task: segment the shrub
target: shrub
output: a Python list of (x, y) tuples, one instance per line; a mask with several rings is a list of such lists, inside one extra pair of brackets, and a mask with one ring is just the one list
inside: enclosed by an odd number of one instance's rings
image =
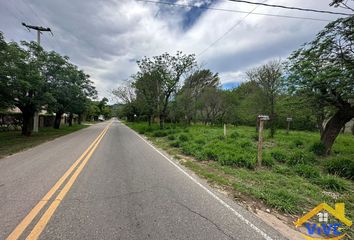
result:
[(325, 148), (324, 144), (320, 142), (318, 142), (314, 143), (310, 148), (310, 151), (319, 156), (321, 156), (325, 155)]
[(230, 134), (230, 138), (235, 139), (237, 139), (239, 136), (238, 132), (235, 131)]
[(259, 135), (257, 134), (253, 134), (251, 137), (252, 140), (254, 141), (258, 141), (259, 137)]
[(300, 164), (296, 166), (294, 170), (296, 174), (302, 177), (308, 178), (312, 179), (320, 177), (320, 172), (318, 168), (308, 165), (304, 164)]
[(289, 157), (288, 161), (287, 161), (289, 165), (306, 164), (313, 164), (315, 161), (315, 156), (312, 154), (304, 152), (306, 151), (301, 150), (297, 150), (297, 151), (292, 152)]
[(243, 148), (247, 148), (252, 146), (252, 143), (251, 142), (247, 140), (244, 140), (240, 142), (239, 145)]
[(326, 162), (325, 167), (328, 173), (337, 175), (350, 179), (354, 179), (354, 159), (348, 158), (339, 157), (330, 160)]
[(262, 160), (262, 164), (263, 166), (272, 167), (274, 165), (274, 161), (270, 154), (266, 152), (263, 155)]
[(244, 167), (250, 169), (254, 169), (256, 165), (256, 156), (255, 154), (245, 153), (237, 153), (237, 155), (233, 153), (227, 152), (218, 157), (218, 163), (219, 161), (221, 165), (226, 165), (231, 166)]
[(180, 145), (179, 141), (174, 141), (170, 143), (170, 146), (173, 147), (177, 148), (181, 146)]
[(344, 180), (332, 175), (325, 175), (327, 176), (323, 176), (315, 181), (314, 182), (318, 185), (328, 190), (339, 192), (342, 192), (347, 190), (348, 188), (347, 184)]
[(162, 130), (157, 131), (153, 132), (153, 137), (163, 137), (167, 136), (167, 133), (164, 131)]
[(145, 131), (146, 132), (152, 132), (154, 129), (151, 127), (147, 127)]
[(187, 142), (189, 139), (187, 135), (186, 134), (182, 134), (179, 136), (179, 140), (182, 142)]
[(176, 139), (174, 135), (170, 135), (166, 138), (168, 138), (168, 140), (175, 140)]
[(213, 150), (215, 149), (206, 148), (203, 152), (204, 152), (207, 158), (207, 159), (212, 160), (216, 160), (218, 159), (218, 155), (217, 151)]
[(182, 152), (187, 155), (194, 155), (199, 151), (197, 150), (201, 148), (197, 145), (193, 143), (189, 143), (189, 142), (187, 143), (181, 142)]
[(280, 149), (274, 149), (276, 150), (272, 150), (270, 154), (271, 154), (272, 158), (278, 162), (283, 163), (285, 163), (287, 160), (287, 156), (285, 151)]
[(204, 145), (205, 144), (205, 140), (201, 139), (197, 139), (196, 141), (195, 139), (195, 143), (196, 143), (200, 145)]
[(294, 147), (298, 148), (302, 148), (304, 145), (303, 141), (299, 139), (295, 139), (292, 144)]

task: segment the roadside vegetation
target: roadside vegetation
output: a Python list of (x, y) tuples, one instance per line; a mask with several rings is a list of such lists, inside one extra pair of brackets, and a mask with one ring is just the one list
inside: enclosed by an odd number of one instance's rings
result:
[[(128, 125), (141, 134), (145, 135), (156, 144), (166, 150), (183, 164), (203, 177), (225, 189), (243, 202), (259, 204), (288, 216), (293, 220), (322, 202), (332, 204), (342, 202), (346, 203), (346, 213), (350, 219), (354, 217), (354, 125), (350, 123), (354, 117), (354, 69), (353, 36), (354, 16), (332, 21), (310, 42), (303, 45), (285, 60), (275, 59), (246, 71), (243, 83), (233, 89), (223, 89), (220, 85), (220, 79), (218, 74), (198, 66), (195, 56), (178, 52), (174, 56), (167, 53), (138, 61), (138, 72), (125, 84), (112, 92), (122, 101), (118, 112), (121, 119), (126, 119)], [(267, 119), (262, 164), (257, 166), (257, 152), (258, 132), (263, 118)], [(227, 123), (227, 135), (225, 138), (222, 126)]]
[(75, 125), (61, 127), (60, 129), (48, 128), (41, 128), (38, 133), (33, 133), (30, 137), (22, 135), (20, 131), (6, 131), (0, 132), (0, 158), (10, 155), (15, 153), (35, 146), (45, 142), (70, 133), (77, 131), (84, 128), (88, 127), (88, 125), (83, 125), (73, 124)]
[(178, 159), (183, 159), (183, 164), (211, 182), (234, 191), (234, 197), (241, 200), (250, 198), (260, 202), (265, 206), (294, 217), (299, 215), (324, 201), (328, 203), (346, 202), (346, 210), (349, 217), (354, 217), (354, 147), (354, 137), (349, 134), (341, 134), (333, 147), (333, 154), (329, 157), (319, 156), (318, 133), (303, 131), (292, 131), (288, 134), (283, 130), (278, 130), (274, 138), (267, 137), (271, 130), (266, 131), (263, 155), (263, 167), (257, 168), (256, 164), (257, 158), (257, 134), (254, 127), (238, 126), (227, 126), (227, 137), (224, 137), (223, 128), (219, 126), (194, 125), (190, 126), (169, 124), (162, 130), (156, 125), (149, 126), (145, 123), (128, 123), (129, 126), (139, 133), (145, 135), (156, 144)]

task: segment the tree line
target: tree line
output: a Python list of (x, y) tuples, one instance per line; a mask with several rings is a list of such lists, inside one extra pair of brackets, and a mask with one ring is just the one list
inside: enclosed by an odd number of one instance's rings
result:
[(0, 31), (0, 110), (6, 110), (16, 107), (22, 112), (22, 135), (31, 135), (33, 127), (33, 119), (35, 112), (39, 112), (45, 110), (49, 113), (55, 113), (54, 128), (59, 128), (63, 114), (67, 113), (69, 117), (69, 125), (71, 125), (74, 113), (79, 116), (79, 122), (84, 112), (90, 115), (99, 114), (107, 114), (107, 99), (99, 101), (93, 101), (97, 94), (89, 75), (70, 62), (69, 58), (54, 51), (47, 52), (35, 42), (29, 42), (23, 41), (19, 44), (15, 42), (7, 42), (3, 35)]
[(292, 53), (285, 61), (273, 60), (261, 66), (248, 70), (245, 75), (247, 81), (232, 90), (225, 90), (221, 88), (219, 75), (208, 69), (204, 69), (198, 66), (195, 55), (178, 52), (175, 56), (167, 53), (149, 58), (145, 57), (137, 62), (139, 71), (123, 84), (112, 92), (120, 100), (119, 117), (126, 117), (129, 121), (140, 120), (145, 120), (150, 124), (154, 121), (158, 121), (162, 129), (166, 121), (189, 124), (193, 123), (218, 124), (225, 123), (249, 125), (255, 125), (259, 114), (266, 114), (270, 116), (269, 126), (271, 138), (276, 132), (276, 128), (285, 127), (287, 117), (293, 117), (293, 128), (304, 130), (319, 130), (324, 154), (329, 154), (334, 141), (346, 123), (354, 117), (354, 16), (340, 19), (330, 23), (321, 31), (317, 35), (314, 40), (305, 44), (300, 48)]

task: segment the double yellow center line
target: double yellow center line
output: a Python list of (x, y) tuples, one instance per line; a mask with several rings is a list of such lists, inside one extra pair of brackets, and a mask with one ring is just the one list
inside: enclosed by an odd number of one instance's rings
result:
[(44, 206), (50, 201), (53, 196), (68, 178), (71, 174), (71, 176), (59, 193), (56, 198), (55, 198), (26, 238), (26, 239), (31, 240), (39, 239), (38, 238), (53, 215), (55, 211), (70, 189), (92, 155), (108, 130), (112, 122), (110, 122), (99, 135), (85, 151), (64, 174), (28, 214), (12, 232), (7, 238), (6, 240), (14, 240), (18, 239), (39, 213)]

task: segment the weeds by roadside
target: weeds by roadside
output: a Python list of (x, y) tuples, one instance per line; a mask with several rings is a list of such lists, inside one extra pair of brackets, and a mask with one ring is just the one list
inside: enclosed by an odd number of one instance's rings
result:
[(354, 186), (353, 182), (354, 170), (354, 138), (350, 135), (343, 135), (339, 136), (333, 148), (332, 156), (324, 158), (321, 154), (317, 133), (295, 131), (288, 134), (279, 130), (273, 140), (266, 137), (263, 160), (264, 167), (256, 170), (257, 143), (255, 129), (250, 127), (228, 127), (228, 137), (224, 138), (222, 127), (196, 125), (187, 127), (183, 126), (169, 125), (164, 130), (160, 130), (157, 125), (149, 127), (144, 123), (128, 123), (129, 126), (141, 134), (144, 134), (157, 145), (174, 155), (183, 154), (191, 158), (183, 162), (184, 165), (210, 181), (222, 186), (226, 186), (237, 192), (262, 202), (268, 207), (293, 216), (298, 216), (322, 202), (333, 204), (337, 202), (346, 202), (346, 213), (350, 219), (354, 217)]

